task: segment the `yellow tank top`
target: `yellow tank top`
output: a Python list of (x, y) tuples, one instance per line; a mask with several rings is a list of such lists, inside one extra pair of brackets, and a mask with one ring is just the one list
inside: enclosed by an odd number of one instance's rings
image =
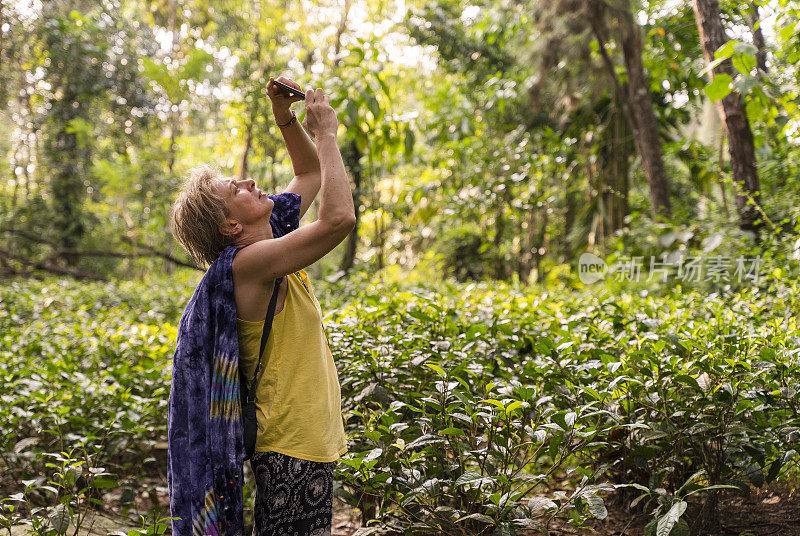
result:
[[(340, 387), (335, 366), (322, 323), (322, 313), (305, 271), (301, 270), (286, 276), (288, 287), (283, 308), (274, 315), (273, 324), (264, 351), (256, 395), (256, 410), (258, 429), (255, 451), (271, 451), (306, 460), (318, 462), (334, 461), (347, 451), (341, 409)], [(242, 320), (237, 317), (240, 369), (249, 386), (255, 370), (264, 321), (256, 322)]]

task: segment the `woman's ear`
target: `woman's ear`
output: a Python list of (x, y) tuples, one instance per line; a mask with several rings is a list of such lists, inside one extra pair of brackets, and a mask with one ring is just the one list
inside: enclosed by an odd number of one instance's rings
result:
[(226, 220), (226, 227), (218, 226), (219, 232), (223, 235), (235, 235), (239, 233), (241, 229), (241, 225), (238, 221), (234, 220)]

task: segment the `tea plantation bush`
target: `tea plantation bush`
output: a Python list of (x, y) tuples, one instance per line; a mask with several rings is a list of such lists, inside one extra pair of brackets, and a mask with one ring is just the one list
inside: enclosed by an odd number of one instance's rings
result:
[[(188, 280), (139, 283), (90, 283), (53, 279), (45, 281), (6, 280), (0, 288), (0, 463), (0, 528), (19, 522), (21, 513), (40, 533), (65, 531), (68, 520), (78, 525), (89, 508), (100, 504), (104, 492), (121, 486), (123, 502), (130, 503), (147, 492), (140, 481), (144, 473), (166, 474), (166, 467), (159, 467), (154, 456), (157, 441), (166, 441), (166, 417), (172, 355), (177, 334), (177, 322), (195, 283)], [(164, 532), (165, 523), (149, 526)]]
[[(489, 534), (542, 533), (567, 524), (579, 531), (589, 518), (606, 518), (609, 498), (652, 514), (649, 531), (660, 535), (688, 533), (687, 497), (700, 492), (710, 513), (720, 487), (743, 493), (782, 476), (792, 464), (799, 435), (797, 286), (775, 281), (724, 293), (701, 293), (672, 287), (660, 295), (603, 290), (519, 289), (497, 283), (459, 284), (377, 283), (361, 277), (347, 283), (313, 282), (326, 314), (324, 324), (339, 371), (350, 451), (337, 466), (338, 495), (361, 512), (369, 533), (420, 534)], [(177, 322), (196, 282), (188, 279), (111, 284), (13, 280), (0, 288), (0, 378), (0, 460), (4, 465), (0, 514), (7, 524), (28, 507), (43, 530), (58, 531), (64, 519), (101, 500), (109, 488), (123, 488), (129, 499), (142, 491), (137, 484), (143, 472), (166, 473), (152, 453), (156, 441), (166, 441), (166, 409)]]

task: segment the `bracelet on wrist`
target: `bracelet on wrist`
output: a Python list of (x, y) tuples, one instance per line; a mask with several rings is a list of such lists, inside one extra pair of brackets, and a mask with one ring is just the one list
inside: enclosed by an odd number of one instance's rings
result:
[(297, 120), (296, 115), (293, 110), (292, 112), (291, 110), (292, 117), (288, 122), (284, 124), (275, 123), (281, 128), (287, 127), (293, 124)]

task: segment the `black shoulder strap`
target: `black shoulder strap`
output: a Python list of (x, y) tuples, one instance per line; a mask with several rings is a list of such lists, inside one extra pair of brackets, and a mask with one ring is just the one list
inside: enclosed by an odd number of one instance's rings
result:
[(268, 309), (267, 316), (264, 323), (260, 346), (258, 363), (254, 373), (250, 388), (247, 394), (247, 402), (253, 402), (255, 399), (255, 391), (259, 378), (258, 374), (261, 367), (262, 354), (266, 345), (270, 332), (276, 306), (279, 287), (284, 277), (280, 277), (275, 279), (275, 284), (269, 304)]

